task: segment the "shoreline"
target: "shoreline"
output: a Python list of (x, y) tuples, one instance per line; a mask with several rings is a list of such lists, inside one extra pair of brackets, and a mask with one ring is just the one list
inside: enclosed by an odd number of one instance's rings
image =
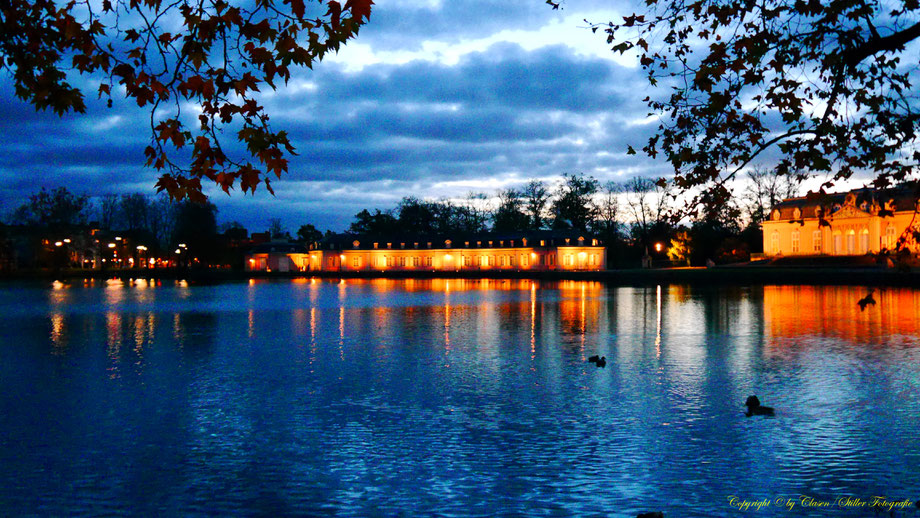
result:
[(540, 272), (506, 271), (448, 272), (442, 271), (398, 272), (255, 272), (220, 270), (179, 270), (173, 269), (143, 270), (72, 270), (52, 271), (40, 270), (0, 273), (0, 282), (39, 280), (99, 279), (171, 279), (205, 283), (244, 281), (251, 279), (285, 279), (308, 278), (345, 279), (525, 279), (548, 281), (594, 281), (614, 285), (687, 284), (744, 285), (841, 285), (920, 286), (920, 271), (900, 272), (893, 269), (869, 268), (783, 267), (761, 266), (725, 266), (708, 268), (629, 269), (596, 271), (546, 271)]

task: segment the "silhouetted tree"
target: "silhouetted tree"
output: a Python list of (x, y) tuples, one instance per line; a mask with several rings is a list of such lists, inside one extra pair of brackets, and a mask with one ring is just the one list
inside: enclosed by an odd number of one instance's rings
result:
[(381, 212), (378, 208), (372, 215), (366, 208), (355, 215), (355, 219), (351, 224), (349, 228), (350, 232), (358, 234), (390, 234), (398, 232), (399, 227), (397, 219), (388, 212)]
[(396, 210), (398, 222), (401, 231), (417, 234), (427, 234), (435, 231), (435, 216), (437, 210), (434, 203), (421, 200), (415, 197), (404, 197), (397, 206)]
[(306, 243), (312, 243), (320, 241), (324, 235), (312, 224), (305, 224), (300, 227), (297, 232), (297, 238), (299, 242)]
[(237, 241), (237, 242), (245, 240), (248, 236), (248, 230), (238, 220), (220, 225), (220, 231), (223, 236), (232, 241)]
[(598, 180), (590, 176), (586, 177), (581, 174), (574, 174), (568, 175), (564, 174), (562, 183), (560, 183), (551, 204), (551, 212), (553, 216), (553, 228), (558, 230), (571, 229), (582, 231), (587, 231), (588, 227), (593, 223), (599, 212), (594, 204), (593, 199), (599, 188)]
[[(182, 260), (183, 264), (191, 264), (190, 259), (198, 257), (203, 263), (209, 263), (215, 258), (217, 250), (216, 243), (217, 229), (216, 216), (218, 211), (215, 205), (209, 202), (201, 203), (186, 201), (177, 204), (176, 222), (172, 241), (174, 245), (185, 244), (186, 248), (181, 251), (179, 255)], [(187, 257), (182, 254), (188, 253)]]
[(747, 206), (748, 217), (752, 223), (761, 224), (767, 219), (772, 208), (783, 199), (794, 197), (799, 187), (793, 176), (787, 175), (778, 175), (775, 170), (755, 169), (746, 174), (749, 182), (742, 198)]
[(29, 197), (29, 201), (15, 210), (12, 218), (14, 223), (38, 226), (53, 229), (60, 229), (86, 223), (90, 206), (88, 197), (84, 195), (77, 196), (64, 187), (60, 187), (52, 191), (48, 191), (44, 188)]
[(545, 227), (545, 216), (550, 200), (550, 195), (543, 182), (536, 180), (530, 180), (524, 187), (521, 192), (521, 196), (524, 200), (524, 211), (529, 218), (529, 228), (532, 230), (539, 230)]
[(148, 230), (149, 199), (145, 195), (138, 193), (132, 194), (124, 194), (120, 197), (119, 206), (119, 228), (130, 231), (143, 230)]
[(120, 223), (120, 200), (117, 194), (108, 193), (99, 197), (99, 202), (98, 215), (101, 228), (107, 230), (114, 230)]
[(493, 216), (493, 231), (501, 233), (511, 233), (524, 231), (529, 229), (531, 220), (523, 211), (525, 200), (522, 199), (521, 193), (513, 189), (499, 191), (499, 205)]
[(668, 185), (648, 178), (634, 177), (626, 182), (623, 187), (627, 208), (632, 218), (633, 224), (632, 233), (643, 249), (649, 246), (653, 240), (665, 241), (670, 233), (670, 225), (666, 222), (669, 211), (670, 194)]
[(289, 239), (290, 235), (284, 228), (280, 218), (270, 218), (269, 223), (269, 227), (268, 231), (272, 239)]
[(714, 2), (695, 0), (691, 1), (645, 2), (648, 12), (625, 16), (623, 23), (602, 24), (616, 53), (638, 52), (640, 65), (648, 74), (649, 85), (666, 87), (670, 93), (665, 100), (653, 94), (644, 99), (661, 123), (643, 149), (652, 158), (662, 155), (674, 166), (676, 187), (696, 193), (691, 208), (718, 206), (731, 196), (726, 183), (770, 148), (779, 156), (770, 158), (777, 176), (830, 176), (825, 188), (860, 171), (873, 171), (875, 186), (884, 187), (912, 177), (920, 160), (914, 80), (916, 61), (914, 40), (920, 37), (920, 4), (915, 0), (828, 0), (820, 1)]

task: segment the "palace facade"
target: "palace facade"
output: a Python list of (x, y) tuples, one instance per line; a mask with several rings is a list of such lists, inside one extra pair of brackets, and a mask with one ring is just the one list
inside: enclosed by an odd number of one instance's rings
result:
[[(859, 189), (845, 193), (813, 195), (785, 200), (774, 207), (769, 218), (763, 225), (764, 254), (768, 257), (789, 256), (824, 255), (855, 256), (895, 249), (899, 238), (910, 227), (920, 222), (915, 219), (918, 207), (918, 197), (915, 185), (905, 185), (885, 190)], [(906, 243), (913, 252), (917, 252), (916, 242), (911, 239)]]
[(304, 271), (344, 272), (393, 271), (407, 272), (508, 271), (578, 271), (606, 269), (606, 249), (598, 239), (582, 235), (564, 235), (546, 232), (536, 232), (525, 235), (474, 235), (453, 239), (441, 236), (437, 237), (393, 238), (342, 234), (308, 246), (285, 243), (267, 243), (254, 249), (246, 258), (246, 268), (250, 271)]

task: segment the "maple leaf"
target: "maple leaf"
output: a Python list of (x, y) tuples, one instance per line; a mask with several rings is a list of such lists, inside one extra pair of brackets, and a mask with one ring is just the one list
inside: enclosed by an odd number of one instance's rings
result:
[(372, 5), (375, 3), (371, 0), (347, 0), (344, 6), (345, 8), (350, 10), (353, 18), (361, 22), (362, 20), (367, 21), (370, 19)]

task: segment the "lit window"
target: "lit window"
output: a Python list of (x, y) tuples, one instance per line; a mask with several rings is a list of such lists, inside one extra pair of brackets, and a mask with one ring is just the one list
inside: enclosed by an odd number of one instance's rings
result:
[(813, 233), (813, 251), (816, 253), (822, 253), (822, 235), (821, 230), (814, 230)]
[(800, 235), (800, 231), (794, 231), (791, 236), (792, 240), (792, 253), (799, 253)]
[(893, 249), (896, 245), (896, 230), (893, 225), (889, 225), (886, 229), (885, 246), (889, 249)]
[(778, 231), (773, 231), (771, 238), (771, 249), (773, 254), (779, 254), (780, 250), (779, 235)]

